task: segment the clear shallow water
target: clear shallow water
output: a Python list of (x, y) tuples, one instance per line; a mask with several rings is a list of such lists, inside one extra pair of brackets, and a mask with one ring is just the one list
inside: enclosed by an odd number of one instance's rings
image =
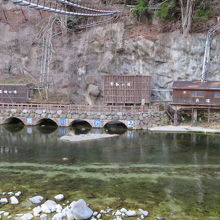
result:
[[(103, 209), (108, 207), (117, 208), (125, 207), (134, 209), (142, 208), (151, 212), (149, 219), (153, 219), (157, 216), (163, 216), (169, 219), (219, 219), (220, 213), (220, 135), (188, 134), (156, 133), (151, 133), (144, 131), (128, 131), (118, 137), (78, 143), (60, 142), (59, 137), (69, 132), (66, 128), (58, 128), (50, 134), (48, 128), (26, 127), (20, 130), (17, 126), (0, 127), (0, 191), (21, 191), (25, 194), (21, 198), (21, 204), (15, 207), (8, 205), (0, 207), (0, 210), (6, 210), (17, 213), (27, 209), (31, 205), (26, 202), (27, 197), (40, 194), (51, 200), (58, 193), (64, 193), (69, 201), (82, 198), (89, 202), (94, 210)], [(105, 132), (101, 130), (93, 130), (94, 133)]]

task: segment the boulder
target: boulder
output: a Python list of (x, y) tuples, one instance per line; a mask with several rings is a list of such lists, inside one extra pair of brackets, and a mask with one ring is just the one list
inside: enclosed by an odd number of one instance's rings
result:
[(86, 219), (90, 218), (93, 214), (93, 211), (89, 208), (84, 200), (80, 199), (80, 200), (72, 202), (70, 205), (71, 209), (71, 212), (75, 219), (78, 220)]

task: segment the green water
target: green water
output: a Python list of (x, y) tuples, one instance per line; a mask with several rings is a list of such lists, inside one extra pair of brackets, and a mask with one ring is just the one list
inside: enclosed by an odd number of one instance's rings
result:
[[(27, 198), (37, 195), (41, 195), (48, 199), (53, 199), (53, 196), (62, 192), (70, 201), (82, 198), (88, 202), (93, 210), (105, 209), (109, 207), (116, 209), (124, 207), (134, 209), (142, 208), (149, 211), (151, 216), (146, 219), (153, 219), (157, 216), (162, 216), (168, 219), (220, 219), (220, 135), (159, 133), (151, 133), (144, 131), (129, 131), (117, 137), (78, 143), (68, 143), (59, 141), (59, 137), (69, 132), (66, 128), (59, 128), (51, 133), (48, 129), (40, 129), (36, 127), (25, 127), (21, 129), (14, 127), (6, 127), (0, 126), (0, 192), (9, 191), (22, 191), (21, 203), (17, 206), (7, 205), (0, 205), (0, 209), (14, 213), (19, 213), (27, 211), (32, 207)], [(94, 133), (105, 132), (100, 130), (93, 130)], [(112, 217), (105, 217), (112, 220)]]

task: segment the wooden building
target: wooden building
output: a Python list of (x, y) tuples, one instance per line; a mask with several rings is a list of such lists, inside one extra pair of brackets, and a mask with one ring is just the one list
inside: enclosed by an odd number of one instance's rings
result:
[(0, 102), (3, 103), (25, 103), (29, 102), (32, 94), (33, 89), (32, 86), (23, 84), (0, 84)]
[(174, 81), (173, 86), (173, 104), (188, 105), (199, 105), (216, 106), (220, 106), (220, 81), (204, 81), (206, 82), (198, 81)]
[(122, 105), (126, 104), (131, 105), (137, 104), (138, 105), (148, 103), (150, 103), (150, 76), (136, 75), (103, 75), (104, 86), (103, 90), (104, 94), (104, 103), (107, 104), (118, 104)]

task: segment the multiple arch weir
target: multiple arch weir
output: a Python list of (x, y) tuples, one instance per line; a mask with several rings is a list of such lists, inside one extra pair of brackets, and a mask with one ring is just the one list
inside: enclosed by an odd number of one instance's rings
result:
[[(69, 123), (64, 127), (71, 127), (69, 128), (75, 130), (76, 133), (86, 133), (90, 131), (93, 127), (98, 127), (92, 124), (91, 124), (90, 120), (87, 120), (78, 119), (74, 120), (69, 120)], [(109, 121), (99, 126), (99, 128), (103, 128), (110, 133), (123, 133), (129, 128), (123, 122), (115, 120), (111, 121)], [(56, 130), (59, 125), (60, 127), (59, 120), (55, 119), (46, 118), (42, 118), (37, 120), (33, 123), (30, 125), (35, 125), (39, 127), (39, 129), (50, 128), (52, 128)], [(7, 125), (12, 125), (23, 126), (28, 125), (30, 124), (26, 123), (28, 121), (28, 117), (26, 120), (24, 118), (20, 119), (19, 117), (10, 117), (6, 119), (4, 119), (2, 124)]]

